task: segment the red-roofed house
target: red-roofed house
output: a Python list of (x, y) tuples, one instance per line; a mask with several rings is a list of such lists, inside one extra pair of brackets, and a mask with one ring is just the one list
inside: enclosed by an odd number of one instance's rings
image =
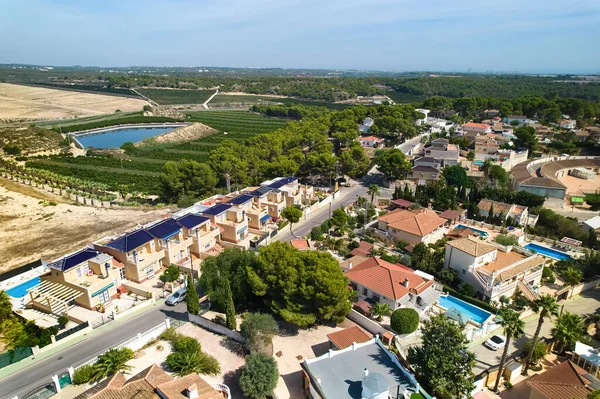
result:
[(363, 343), (368, 341), (372, 339), (373, 335), (365, 331), (358, 326), (353, 326), (327, 335), (330, 342), (331, 349), (335, 348), (339, 350), (352, 346), (353, 343)]
[(543, 373), (535, 375), (529, 379), (527, 383), (531, 389), (528, 399), (586, 399), (588, 394), (592, 391), (591, 385), (593, 382), (587, 371), (579, 367), (568, 360)]
[(365, 136), (360, 138), (360, 142), (362, 146), (369, 147), (374, 147), (377, 143), (377, 147), (384, 143), (384, 139), (374, 136)]
[(446, 231), (443, 227), (447, 220), (442, 218), (432, 211), (425, 209), (410, 211), (399, 209), (390, 212), (378, 218), (378, 229), (386, 233), (386, 235), (396, 241), (404, 241), (414, 245), (421, 243), (429, 244), (441, 239)]
[(486, 134), (486, 133), (490, 133), (492, 132), (491, 127), (490, 125), (481, 123), (466, 123), (462, 125), (462, 129), (465, 131), (469, 131)]
[(373, 257), (366, 260), (348, 270), (344, 274), (350, 281), (350, 285), (357, 291), (359, 300), (367, 300), (371, 302), (387, 303), (392, 311), (405, 305), (421, 309), (425, 308), (432, 304), (439, 296), (434, 287), (434, 281), (433, 277), (421, 272), (413, 270), (401, 264), (393, 264), (377, 257)]
[(359, 247), (358, 248), (354, 248), (350, 253), (351, 255), (356, 256), (361, 256), (366, 257), (370, 256), (372, 250), (374, 245), (368, 242), (364, 241), (360, 241)]

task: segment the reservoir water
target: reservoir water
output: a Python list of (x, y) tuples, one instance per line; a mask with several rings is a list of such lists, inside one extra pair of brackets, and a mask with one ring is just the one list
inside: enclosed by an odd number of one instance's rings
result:
[(151, 127), (129, 128), (120, 128), (95, 134), (92, 134), (77, 136), (77, 140), (86, 148), (90, 147), (97, 148), (117, 148), (126, 142), (133, 142), (133, 143), (174, 130), (178, 126), (171, 126), (169, 127)]

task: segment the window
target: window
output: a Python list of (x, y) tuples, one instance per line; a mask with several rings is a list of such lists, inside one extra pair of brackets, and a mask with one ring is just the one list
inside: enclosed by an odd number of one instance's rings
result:
[(373, 294), (372, 297), (372, 299), (378, 302), (381, 300), (380, 296), (376, 294)]
[(368, 296), (368, 290), (367, 288), (363, 288), (363, 294), (364, 296)]
[(149, 266), (149, 267), (145, 269), (146, 276), (147, 275), (149, 275), (154, 273), (154, 268), (153, 266)]

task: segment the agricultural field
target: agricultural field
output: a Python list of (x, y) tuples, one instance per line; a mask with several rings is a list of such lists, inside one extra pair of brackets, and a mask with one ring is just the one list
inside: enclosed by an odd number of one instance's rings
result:
[(151, 142), (140, 146), (121, 158), (109, 155), (91, 153), (85, 157), (58, 156), (31, 158), (27, 161), (26, 166), (33, 169), (102, 184), (110, 191), (134, 191), (147, 194), (156, 194), (159, 189), (159, 176), (165, 162), (186, 159), (207, 163), (211, 152), (224, 140), (243, 141), (255, 135), (274, 131), (284, 126), (288, 121), (277, 118), (269, 118), (243, 111), (202, 111), (186, 113), (186, 121), (202, 123), (215, 129), (215, 133), (196, 140), (176, 143), (159, 143)]
[(73, 118), (115, 113), (118, 110), (125, 112), (140, 111), (147, 102), (141, 99), (111, 95), (97, 94), (40, 87), (24, 86), (4, 83), (0, 83), (0, 121), (9, 122), (32, 120)]
[(14, 127), (0, 128), (0, 148), (5, 154), (14, 155), (25, 155), (42, 152), (54, 152), (59, 150), (64, 138), (59, 133), (46, 129), (33, 126), (26, 126), (18, 127)]
[(176, 89), (141, 88), (136, 90), (141, 94), (161, 105), (171, 105), (194, 104), (203, 104), (211, 95), (215, 93), (215, 90)]
[(231, 107), (242, 108), (246, 108), (256, 104), (269, 104), (280, 103), (283, 98), (279, 97), (262, 96), (246, 94), (223, 94), (219, 93), (218, 95), (214, 96), (208, 104), (210, 108), (226, 108)]

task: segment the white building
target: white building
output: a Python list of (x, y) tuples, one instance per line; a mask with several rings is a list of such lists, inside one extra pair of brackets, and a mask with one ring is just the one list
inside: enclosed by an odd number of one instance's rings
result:
[(436, 139), (432, 141), (430, 146), (424, 149), (424, 156), (444, 160), (444, 165), (459, 165), (459, 160), (460, 150), (458, 145), (454, 144), (449, 144), (449, 141), (445, 139)]
[(492, 133), (492, 129), (490, 125), (482, 123), (466, 123), (461, 125), (463, 131), (467, 132), (468, 131), (476, 132), (481, 134), (485, 134)]
[(583, 222), (582, 228), (587, 232), (592, 231), (590, 230), (596, 231), (600, 231), (600, 216), (596, 216)]
[(569, 129), (569, 130), (577, 128), (576, 127), (576, 120), (568, 120), (564, 119), (566, 120), (561, 120), (559, 123), (559, 127), (563, 129)]
[(364, 136), (359, 139), (362, 146), (371, 148), (380, 146), (384, 143), (384, 139), (379, 137), (373, 136)]
[(456, 270), (460, 280), (471, 285), (475, 290), (478, 296), (487, 301), (498, 301), (503, 296), (511, 298), (518, 289), (529, 299), (533, 299), (537, 297), (536, 287), (540, 285), (543, 266), (545, 262), (544, 258), (520, 249), (502, 248), (489, 244), (477, 238), (469, 237), (451, 241), (446, 244), (444, 267)]
[(419, 126), (426, 123), (427, 121), (428, 116), (431, 111), (427, 109), (423, 109), (419, 108), (420, 109), (416, 109), (416, 111), (422, 114), (424, 114), (424, 117), (415, 121), (415, 124)]
[(508, 124), (512, 124), (513, 121), (518, 121), (520, 125), (521, 125), (525, 124), (529, 122), (529, 118), (525, 116), (521, 115), (510, 115), (503, 118), (503, 122)]
[(374, 121), (372, 118), (368, 117), (366, 117), (361, 125), (359, 125), (358, 129), (361, 134), (367, 134), (374, 123)]

